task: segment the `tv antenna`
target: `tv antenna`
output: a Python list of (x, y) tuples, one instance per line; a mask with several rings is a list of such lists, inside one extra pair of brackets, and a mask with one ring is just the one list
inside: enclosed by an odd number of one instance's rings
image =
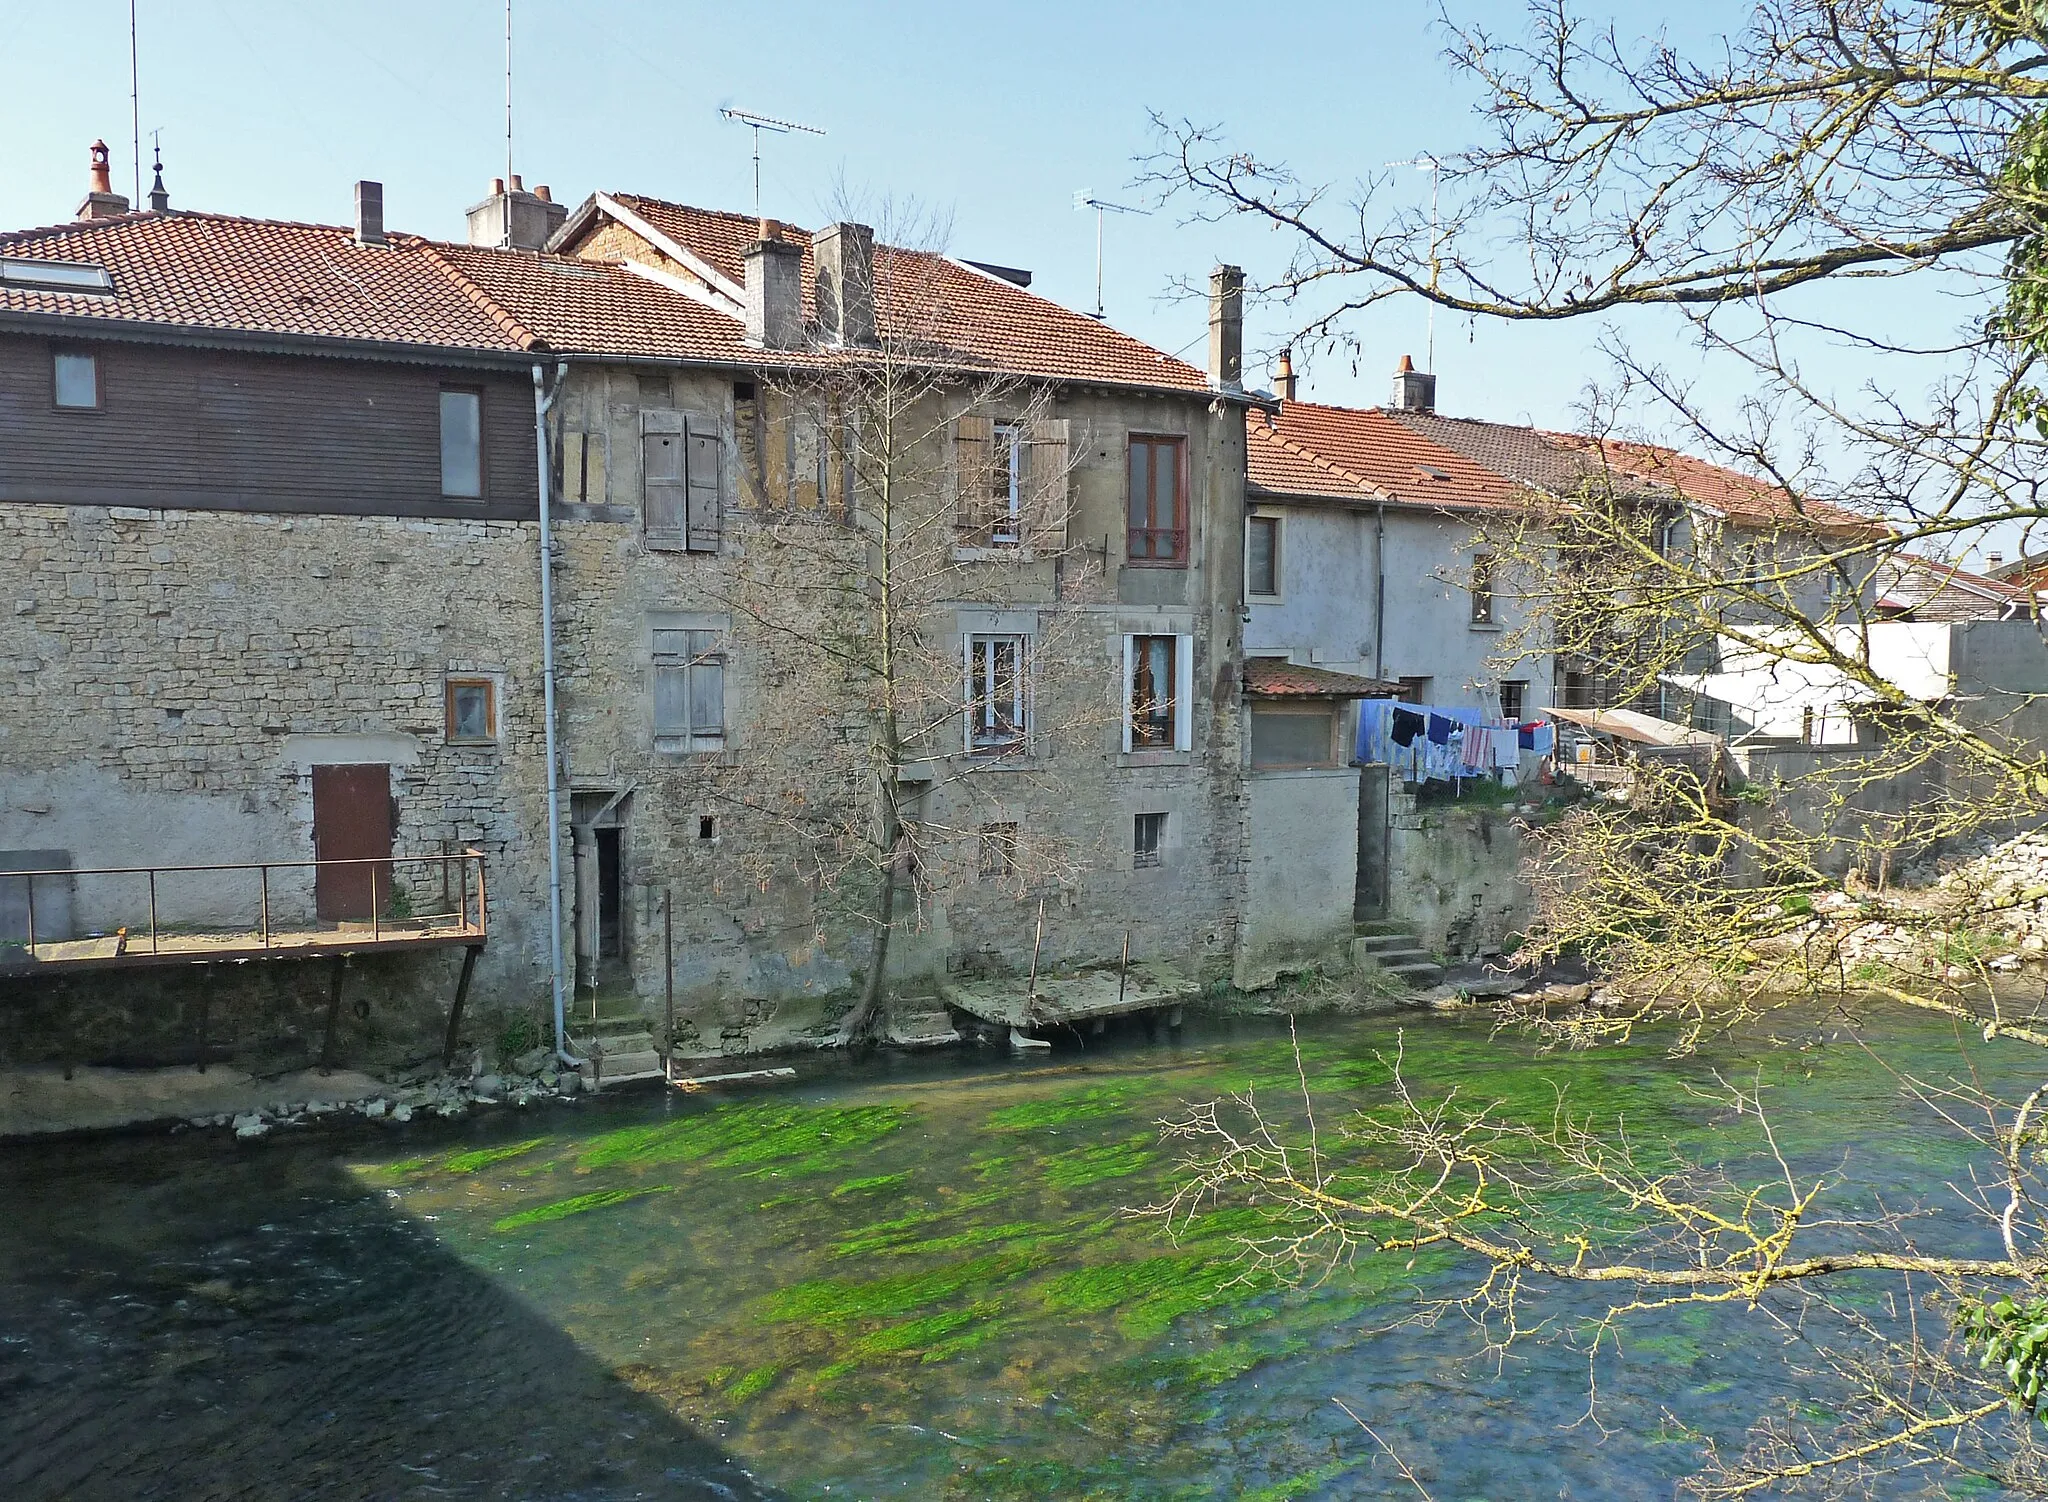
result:
[(1075, 192), (1075, 209), (1093, 209), (1096, 213), (1096, 305), (1092, 316), (1101, 321), (1105, 316), (1103, 289), (1103, 229), (1105, 216), (1108, 212), (1145, 216), (1148, 211), (1106, 201), (1091, 195), (1086, 189)]
[[(1431, 227), (1429, 288), (1432, 293), (1437, 290), (1440, 265), (1438, 254), (1440, 241), (1439, 196), (1441, 161), (1426, 153), (1410, 159), (1387, 163), (1387, 167), (1411, 167), (1431, 173)], [(1429, 298), (1427, 306), (1426, 351), (1425, 362), (1428, 373), (1434, 374), (1433, 346), (1435, 301)]]
[(139, 55), (136, 10), (136, 0), (130, 0), (131, 121), (134, 174), (134, 197), (131, 201), (131, 208), (139, 209), (141, 204), (140, 172), (141, 174), (139, 111)]
[(753, 151), (752, 155), (754, 202), (754, 213), (757, 220), (760, 215), (760, 152), (761, 134), (764, 130), (777, 134), (803, 133), (821, 136), (827, 133), (821, 128), (773, 118), (734, 108), (721, 108), (719, 112), (725, 119), (751, 127), (753, 134)]

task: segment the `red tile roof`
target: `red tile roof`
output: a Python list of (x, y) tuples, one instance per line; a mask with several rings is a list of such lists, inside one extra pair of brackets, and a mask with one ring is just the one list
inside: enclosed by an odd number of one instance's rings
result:
[(199, 213), (131, 214), (111, 219), (0, 234), (0, 256), (90, 262), (108, 270), (112, 294), (59, 293), (0, 283), (0, 310), (242, 333), (432, 345), (462, 350), (516, 353), (525, 345), (436, 260), (427, 242), (399, 235), (386, 247), (360, 246), (344, 228)]
[(1271, 494), (1379, 498), (1416, 505), (1464, 510), (1513, 509), (1530, 499), (1524, 486), (1461, 453), (1418, 434), (1381, 411), (1285, 402), (1277, 415), (1257, 410), (1247, 413), (1248, 477), (1252, 485)]
[(1545, 435), (1561, 447), (1574, 448), (1604, 467), (1736, 521), (1764, 524), (1796, 520), (1830, 532), (1870, 530), (1875, 525), (1869, 517), (1817, 499), (1797, 497), (1781, 487), (1660, 445), (1557, 434)]
[(1925, 621), (1997, 619), (2032, 615), (2036, 604), (2032, 591), (2024, 586), (1971, 573), (1955, 565), (1909, 553), (1894, 553), (1886, 557), (1878, 568), (1879, 608), (1884, 613)]
[(1396, 696), (1402, 691), (1400, 684), (1303, 665), (1272, 658), (1249, 657), (1245, 666), (1245, 687), (1248, 694), (1257, 697), (1372, 698)]

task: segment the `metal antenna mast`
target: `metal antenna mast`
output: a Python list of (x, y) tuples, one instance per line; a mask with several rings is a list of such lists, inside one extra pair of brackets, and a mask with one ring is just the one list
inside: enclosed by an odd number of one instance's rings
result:
[[(512, 186), (513, 160), (513, 0), (505, 0), (505, 92), (506, 182), (508, 189)], [(509, 228), (509, 210), (506, 222)]]
[(138, 0), (130, 0), (131, 44), (131, 120), (134, 173), (134, 195), (130, 207), (139, 209), (142, 201), (140, 185), (139, 72), (136, 11)]
[[(1436, 292), (1438, 284), (1439, 266), (1440, 223), (1438, 214), (1441, 161), (1431, 155), (1425, 154), (1410, 159), (1384, 164), (1390, 167), (1410, 167), (1431, 172), (1431, 198), (1430, 291)], [(1426, 372), (1434, 374), (1433, 346), (1435, 301), (1429, 299), (1427, 311), (1426, 354)]]
[(822, 136), (826, 134), (824, 129), (764, 116), (734, 108), (721, 108), (719, 112), (724, 118), (750, 127), (753, 131), (753, 161), (754, 217), (760, 218), (760, 140), (763, 129), (780, 135), (796, 132)]
[(1086, 190), (1078, 190), (1075, 195), (1076, 210), (1092, 208), (1096, 213), (1096, 304), (1093, 315), (1099, 321), (1105, 317), (1103, 289), (1103, 231), (1105, 215), (1109, 212), (1145, 216), (1148, 211), (1102, 200), (1093, 196)]

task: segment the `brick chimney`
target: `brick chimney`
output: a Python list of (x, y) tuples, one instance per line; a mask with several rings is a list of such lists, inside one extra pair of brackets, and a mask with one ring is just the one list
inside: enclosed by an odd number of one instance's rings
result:
[(1210, 384), (1220, 390), (1242, 390), (1243, 273), (1241, 268), (1228, 264), (1217, 266), (1210, 275), (1209, 314), (1209, 350), (1208, 373)]
[(1434, 412), (1436, 405), (1436, 376), (1432, 373), (1423, 373), (1415, 370), (1410, 356), (1403, 354), (1397, 367), (1390, 407), (1397, 411)]
[(760, 223), (760, 238), (748, 247), (745, 258), (745, 332), (747, 343), (763, 349), (795, 349), (802, 345), (801, 278), (802, 249), (782, 239), (780, 222), (764, 218)]
[(75, 212), (75, 219), (83, 221), (111, 218), (128, 212), (131, 204), (127, 198), (112, 191), (110, 179), (109, 149), (102, 139), (92, 144), (89, 190)]
[(1296, 399), (1296, 378), (1291, 359), (1291, 350), (1285, 348), (1280, 352), (1273, 374), (1273, 390), (1283, 403), (1293, 403)]
[(382, 182), (359, 180), (355, 185), (356, 224), (355, 239), (359, 245), (386, 245)]
[(817, 316), (827, 342), (838, 345), (874, 345), (877, 341), (874, 283), (873, 229), (869, 226), (843, 222), (830, 225), (812, 235), (812, 249), (816, 272), (815, 292)]
[(541, 250), (568, 216), (566, 206), (555, 202), (545, 184), (532, 192), (525, 191), (521, 177), (515, 174), (508, 179), (491, 178), (487, 197), (467, 210), (468, 240), (472, 246), (526, 250)]

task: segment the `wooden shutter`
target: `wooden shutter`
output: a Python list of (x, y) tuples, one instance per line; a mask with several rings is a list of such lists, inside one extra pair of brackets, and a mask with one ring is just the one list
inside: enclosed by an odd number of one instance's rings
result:
[(958, 525), (976, 541), (983, 541), (992, 535), (995, 519), (993, 511), (994, 463), (994, 421), (986, 415), (966, 414), (955, 420), (952, 470), (955, 485)]
[(649, 411), (642, 414), (643, 446), (644, 528), (649, 537), (678, 541), (684, 536), (687, 505), (686, 489), (685, 435), (679, 413)]
[(1024, 483), (1025, 545), (1035, 550), (1049, 552), (1062, 551), (1067, 547), (1069, 507), (1069, 420), (1051, 419), (1031, 423), (1025, 454)]
[(691, 419), (687, 433), (687, 548), (691, 551), (717, 552), (719, 547), (721, 520), (722, 441), (717, 428), (701, 419)]

